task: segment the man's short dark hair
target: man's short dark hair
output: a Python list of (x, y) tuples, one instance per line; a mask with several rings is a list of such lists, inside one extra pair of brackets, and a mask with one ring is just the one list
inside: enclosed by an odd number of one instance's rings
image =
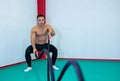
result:
[(42, 14), (38, 14), (37, 16), (37, 20), (39, 17), (44, 17), (44, 18), (46, 17)]

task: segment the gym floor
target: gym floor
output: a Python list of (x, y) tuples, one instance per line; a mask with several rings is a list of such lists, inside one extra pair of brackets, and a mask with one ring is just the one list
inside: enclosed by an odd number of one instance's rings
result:
[[(81, 68), (85, 81), (120, 81), (120, 61), (111, 61), (95, 60), (76, 60), (79, 64)], [(27, 66), (26, 63), (23, 63), (7, 67), (3, 68), (0, 68), (0, 81), (47, 81), (47, 61), (45, 60), (34, 60), (33, 62), (32, 60), (32, 65), (33, 69), (29, 72), (26, 72), (25, 74), (24, 70)], [(77, 76), (73, 67), (74, 66), (70, 66), (64, 75), (61, 81), (78, 81)], [(58, 77), (64, 66), (67, 62), (68, 60), (59, 59), (58, 61), (57, 59), (56, 65), (61, 69), (59, 70), (54, 70), (55, 78), (56, 81), (57, 81)]]

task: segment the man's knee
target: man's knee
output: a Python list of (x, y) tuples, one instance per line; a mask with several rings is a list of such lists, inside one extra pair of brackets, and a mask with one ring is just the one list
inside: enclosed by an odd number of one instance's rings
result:
[(58, 52), (58, 51), (56, 47), (54, 47), (54, 50), (53, 50), (56, 55)]
[(25, 52), (25, 56), (26, 56), (30, 55), (33, 51), (30, 45), (26, 50)]

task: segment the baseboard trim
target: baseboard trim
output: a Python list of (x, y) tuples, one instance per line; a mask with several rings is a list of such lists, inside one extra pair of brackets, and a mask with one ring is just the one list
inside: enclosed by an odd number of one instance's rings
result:
[(120, 59), (110, 59), (98, 58), (59, 58), (57, 59), (64, 60), (93, 60), (106, 61), (120, 61)]
[[(120, 62), (120, 59), (109, 59), (97, 58), (58, 58), (58, 60), (91, 60), (104, 61), (111, 61)], [(5, 68), (11, 66), (13, 66), (19, 64), (27, 62), (25, 61), (20, 61), (22, 62), (12, 63), (14, 64), (9, 64), (4, 66), (0, 66), (0, 68)], [(37, 59), (32, 59), (35, 60)]]

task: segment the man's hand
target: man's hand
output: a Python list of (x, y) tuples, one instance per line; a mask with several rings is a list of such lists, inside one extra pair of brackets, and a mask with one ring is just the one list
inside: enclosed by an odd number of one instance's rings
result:
[(49, 41), (51, 37), (51, 33), (49, 31), (48, 35), (48, 39)]
[(33, 49), (33, 53), (36, 54), (37, 53), (37, 49)]

